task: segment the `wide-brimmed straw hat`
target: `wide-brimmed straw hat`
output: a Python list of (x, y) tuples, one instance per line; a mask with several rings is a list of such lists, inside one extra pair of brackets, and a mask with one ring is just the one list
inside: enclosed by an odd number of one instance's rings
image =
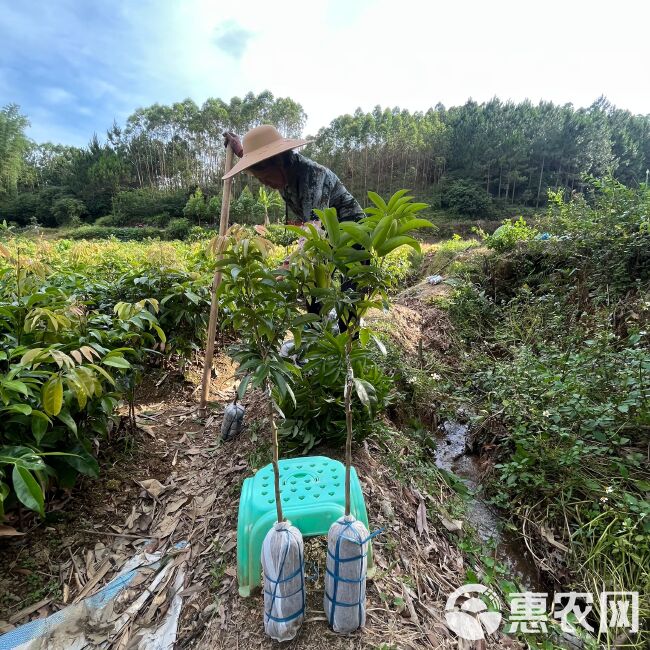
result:
[(258, 163), (281, 153), (312, 142), (311, 140), (284, 138), (272, 125), (261, 125), (250, 130), (244, 135), (242, 144), (243, 148), (243, 157), (223, 176), (223, 180), (229, 178), (246, 169)]

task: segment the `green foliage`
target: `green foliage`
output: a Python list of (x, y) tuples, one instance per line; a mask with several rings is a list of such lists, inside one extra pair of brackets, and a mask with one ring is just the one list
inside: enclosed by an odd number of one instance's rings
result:
[(64, 197), (55, 201), (52, 207), (52, 212), (56, 220), (57, 226), (73, 226), (81, 223), (81, 219), (88, 213), (85, 204), (81, 200), (69, 197)]
[[(345, 349), (346, 335), (336, 335), (326, 328), (310, 336), (302, 334), (306, 342), (300, 353), (304, 363), (301, 367), (301, 373), (294, 381), (295, 401), (286, 399), (280, 404), (286, 419), (282, 423), (281, 430), (287, 447), (307, 452), (313, 447), (324, 442), (341, 447), (346, 438), (345, 423), (344, 398), (346, 375)], [(367, 348), (353, 349), (351, 360), (354, 377), (360, 382), (367, 397), (366, 404), (359, 399), (353, 402), (354, 436), (356, 440), (363, 440), (372, 429), (373, 417), (387, 408), (392, 402), (392, 381), (381, 369)]]
[(220, 217), (222, 205), (222, 199), (220, 195), (215, 195), (210, 198), (207, 202), (206, 213), (206, 217), (210, 222), (214, 224), (218, 224)]
[(267, 226), (267, 231), (264, 237), (277, 246), (281, 246), (288, 247), (299, 239), (297, 233), (288, 230), (284, 225), (276, 224), (271, 224)]
[(264, 218), (264, 225), (269, 226), (272, 217), (275, 222), (279, 219), (284, 204), (282, 198), (277, 190), (268, 191), (265, 187), (260, 187), (258, 194), (258, 203), (263, 210)]
[(470, 181), (464, 180), (458, 180), (451, 183), (449, 187), (442, 196), (442, 206), (459, 215), (463, 215), (472, 218), (482, 217), (485, 218), (489, 213), (491, 205), (491, 197), (485, 190)]
[(246, 224), (259, 224), (263, 223), (264, 217), (264, 207), (256, 201), (248, 185), (245, 185), (238, 198), (231, 203), (230, 210), (231, 223)]
[(501, 253), (512, 250), (516, 247), (519, 242), (525, 242), (535, 238), (539, 234), (535, 228), (529, 227), (523, 217), (519, 217), (516, 221), (509, 219), (504, 220), (503, 224), (491, 235), (486, 237), (485, 243), (487, 247)]
[(208, 213), (208, 207), (201, 189), (197, 188), (193, 194), (189, 198), (183, 209), (183, 214), (186, 219), (194, 222), (200, 225), (202, 221), (206, 220)]
[[(122, 241), (141, 241), (152, 238), (159, 238), (162, 233), (159, 228), (149, 227), (117, 227), (95, 226), (83, 226), (66, 232), (65, 236), (70, 239), (77, 240), (112, 239), (113, 238)], [(189, 224), (187, 230), (189, 233)], [(184, 220), (175, 220), (178, 221), (186, 221)]]
[[(394, 271), (398, 265), (394, 256), (389, 264), (390, 255), (407, 246), (419, 252), (419, 243), (411, 236), (415, 230), (432, 225), (415, 215), (427, 205), (413, 202), (406, 190), (400, 190), (387, 203), (375, 193), (368, 194), (373, 206), (366, 209), (366, 216), (359, 222), (339, 222), (335, 210), (317, 211), (322, 227), (309, 223), (303, 229), (288, 225), (288, 230), (304, 237), (304, 245), (292, 254), (291, 272), (299, 278), (310, 305), (318, 305), (322, 319), (295, 339), (297, 353), (305, 362), (300, 379), (296, 381), (295, 403), (282, 402), (281, 406), (287, 417), (282, 429), (293, 445), (308, 449), (321, 441), (340, 442), (345, 435), (342, 425), (345, 414), (346, 395), (353, 390), (356, 398), (350, 406), (367, 410), (372, 416), (389, 404), (391, 383), (373, 360), (370, 346), (384, 347), (361, 320), (369, 308), (387, 306), (389, 291), (404, 278)], [(356, 436), (360, 438), (368, 432), (367, 419), (358, 417), (354, 419)], [(342, 331), (336, 335), (332, 331), (332, 323), (326, 316), (333, 308)]]
[(7, 248), (1, 249), (0, 283), (0, 410), (4, 416), (0, 425), (0, 516), (6, 502), (16, 498), (28, 508), (44, 514), (44, 494), (50, 482), (55, 481), (62, 485), (69, 485), (77, 472), (97, 475), (97, 463), (91, 455), (93, 438), (106, 435), (117, 401), (125, 391), (125, 380), (133, 365), (126, 355), (137, 361), (146, 354), (146, 349), (166, 339), (156, 317), (158, 302), (152, 298), (131, 303), (119, 302), (106, 312), (94, 309), (68, 284), (74, 277), (57, 276), (44, 264), (25, 257), (19, 243), (14, 254)]
[(188, 194), (183, 190), (160, 190), (152, 188), (137, 189), (117, 192), (112, 200), (112, 212), (114, 220), (110, 225), (123, 226), (144, 223), (156, 215), (165, 214), (175, 217), (182, 217)]
[(0, 413), (0, 512), (18, 501), (42, 514), (49, 485), (70, 487), (78, 473), (96, 476), (99, 469), (93, 454), (118, 420), (114, 413), (118, 401), (129, 396), (143, 366), (152, 356), (164, 352), (190, 356), (202, 345), (209, 306), (209, 289), (214, 263), (202, 244), (174, 244), (165, 242), (133, 243), (58, 240), (46, 242), (13, 237), (7, 228), (5, 244), (0, 245)]
[(459, 286), (452, 297), (449, 312), (460, 340), (467, 345), (461, 368), (462, 381), (449, 391), (457, 405), (471, 402), (478, 411), (475, 418), (480, 442), (497, 441), (496, 462), (489, 486), (493, 502), (559, 531), (572, 538), (570, 561), (579, 581), (590, 588), (646, 589), (650, 556), (650, 510), (647, 504), (647, 430), (650, 425), (650, 297), (648, 261), (650, 194), (644, 187), (634, 192), (611, 180), (595, 183), (592, 204), (578, 197), (567, 203), (555, 194), (542, 228), (551, 236), (540, 240), (524, 225), (510, 224), (508, 245), (492, 245), (494, 252), (475, 263), (469, 280)]
[(218, 265), (224, 269), (224, 278), (219, 290), (225, 315), (224, 324), (241, 335), (241, 341), (231, 347), (233, 358), (240, 363), (238, 372), (244, 377), (237, 391), (241, 397), (249, 383), (256, 388), (265, 387), (268, 381), (277, 392), (278, 399), (294, 399), (291, 386), (294, 376), (300, 372), (296, 366), (280, 355), (280, 347), (288, 330), (295, 330), (294, 336), (299, 337), (298, 328), (310, 320), (311, 315), (299, 315), (297, 299), (297, 283), (286, 271), (269, 269), (263, 261), (269, 244), (260, 237), (247, 238), (246, 233), (235, 229), (230, 233), (239, 233), (240, 239), (231, 235), (231, 245)]
[(191, 227), (190, 221), (186, 218), (180, 218), (176, 219), (172, 219), (169, 223), (165, 231), (167, 238), (174, 240), (183, 240), (187, 238), (190, 233)]
[(24, 167), (24, 156), (28, 149), (28, 141), (24, 131), (29, 125), (27, 118), (20, 113), (18, 105), (10, 104), (0, 109), (0, 198), (12, 195), (16, 193), (19, 178)]

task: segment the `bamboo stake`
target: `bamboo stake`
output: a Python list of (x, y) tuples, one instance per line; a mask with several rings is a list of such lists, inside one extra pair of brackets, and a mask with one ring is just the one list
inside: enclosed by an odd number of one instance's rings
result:
[[(219, 268), (214, 274), (211, 290), (211, 305), (207, 335), (207, 341), (203, 372), (202, 387), (199, 411), (199, 417), (207, 417), (207, 403), (209, 395), (210, 381), (214, 351), (214, 347), (218, 314), (218, 305), (217, 292), (222, 280), (222, 273)], [(228, 228), (232, 178), (232, 176), (224, 181), (219, 230), (219, 236), (224, 237)], [(231, 170), (233, 162), (233, 152), (229, 143), (226, 148), (225, 169), (224, 174)], [(217, 256), (218, 261), (222, 256), (220, 252)]]

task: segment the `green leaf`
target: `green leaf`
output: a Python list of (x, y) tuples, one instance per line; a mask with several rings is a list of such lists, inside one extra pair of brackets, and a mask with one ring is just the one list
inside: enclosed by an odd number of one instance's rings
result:
[(109, 366), (123, 369), (127, 369), (131, 367), (131, 364), (124, 357), (118, 356), (106, 356), (102, 361), (103, 364)]
[(45, 469), (45, 465), (41, 457), (35, 451), (28, 447), (24, 446), (4, 446), (0, 448), (0, 463), (14, 465), (18, 465), (27, 469), (34, 470), (41, 470)]
[(89, 364), (89, 367), (100, 373), (110, 384), (114, 386), (115, 385), (115, 381), (105, 369), (95, 364)]
[(5, 388), (9, 390), (23, 394), (25, 396), (29, 396), (29, 390), (26, 384), (20, 381), (14, 380), (4, 379), (0, 379), (0, 384)]
[(63, 459), (64, 462), (72, 467), (82, 474), (95, 478), (99, 475), (99, 466), (96, 459), (83, 448), (80, 447), (75, 449), (75, 453), (70, 455), (66, 455)]
[(78, 432), (76, 423), (67, 409), (63, 409), (57, 416), (76, 436)]
[(387, 350), (385, 346), (381, 340), (375, 335), (372, 335), (372, 337), (377, 346), (381, 353), (385, 356), (387, 355)]
[(57, 374), (51, 377), (43, 386), (42, 391), (42, 397), (44, 410), (49, 415), (58, 415), (61, 409), (63, 401), (63, 383), (61, 377)]
[(23, 355), (20, 361), (20, 365), (29, 365), (34, 362), (34, 360), (42, 354), (44, 350), (43, 348), (32, 348)]
[(370, 337), (370, 331), (366, 328), (361, 328), (359, 331), (359, 339), (361, 343), (361, 345), (365, 347), (369, 341)]
[(21, 502), (28, 508), (39, 513), (43, 517), (45, 516), (44, 507), (44, 496), (40, 486), (29, 470), (15, 464), (12, 475), (12, 481), (16, 495)]
[(39, 445), (49, 426), (50, 420), (46, 414), (41, 411), (36, 410), (32, 410), (31, 415), (32, 416), (31, 425), (32, 434)]
[(30, 405), (21, 403), (15, 403), (7, 407), (1, 408), (0, 407), (0, 411), (15, 412), (19, 413), (23, 415), (30, 415), (32, 411), (32, 407)]
[(362, 404), (368, 409), (370, 409), (371, 402), (368, 393), (364, 384), (361, 380), (355, 377), (353, 379), (356, 392)]
[(237, 394), (239, 399), (243, 399), (246, 389), (251, 379), (251, 375), (247, 374), (240, 382), (237, 390)]
[(425, 219), (412, 219), (407, 221), (400, 224), (397, 232), (400, 235), (410, 231), (422, 228), (433, 228), (434, 226), (431, 222)]
[(325, 227), (329, 239), (335, 247), (338, 245), (340, 240), (340, 234), (339, 223), (337, 217), (335, 208), (327, 208), (322, 212), (321, 221)]
[(368, 198), (374, 203), (376, 207), (385, 212), (387, 205), (381, 196), (376, 193), (372, 191), (368, 191)]
[(413, 248), (417, 251), (421, 250), (419, 242), (411, 237), (402, 235), (388, 239), (381, 247), (376, 249), (378, 254), (383, 257), (400, 246), (405, 245), (411, 246)]
[(156, 332), (163, 343), (166, 343), (167, 340), (164, 332), (160, 326), (154, 323), (153, 325), (152, 323), (152, 327)]

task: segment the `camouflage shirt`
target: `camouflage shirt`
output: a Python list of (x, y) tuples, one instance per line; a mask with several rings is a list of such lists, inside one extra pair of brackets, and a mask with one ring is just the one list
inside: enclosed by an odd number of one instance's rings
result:
[(336, 208), (339, 220), (344, 221), (358, 220), (365, 215), (360, 205), (331, 170), (297, 153), (292, 152), (288, 169), (288, 185), (279, 192), (289, 208), (301, 221), (305, 222), (314, 218), (313, 209), (323, 209), (329, 207)]

